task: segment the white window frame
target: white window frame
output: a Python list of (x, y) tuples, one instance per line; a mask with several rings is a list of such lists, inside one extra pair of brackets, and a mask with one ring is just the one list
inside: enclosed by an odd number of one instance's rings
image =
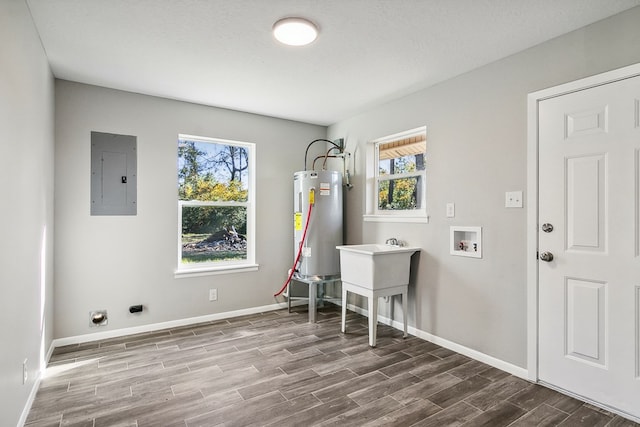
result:
[[(366, 177), (367, 182), (365, 195), (366, 203), (366, 212), (363, 217), (364, 221), (381, 222), (407, 222), (428, 223), (428, 216), (426, 208), (426, 170), (407, 173), (384, 175), (379, 175), (379, 149), (380, 145), (394, 141), (422, 135), (426, 136), (426, 126), (421, 127), (390, 135), (370, 141), (367, 146)], [(422, 184), (420, 189), (421, 193), (418, 197), (421, 203), (420, 207), (410, 210), (387, 210), (379, 209), (378, 196), (379, 183), (386, 180), (399, 179), (413, 177), (420, 177)]]
[[(256, 244), (255, 235), (255, 198), (256, 178), (255, 143), (237, 141), (182, 134), (178, 134), (178, 140), (185, 140), (243, 147), (248, 151), (248, 180), (247, 184), (248, 196), (247, 201), (242, 202), (234, 201), (192, 201), (178, 200), (177, 243), (177, 266), (175, 273), (175, 278), (191, 277), (207, 275), (233, 273), (251, 271), (256, 271), (259, 266), (256, 262), (255, 251)], [(246, 208), (247, 216), (247, 255), (245, 260), (235, 260), (188, 264), (182, 263), (182, 214), (183, 208), (189, 206), (204, 206), (223, 207), (234, 206)]]

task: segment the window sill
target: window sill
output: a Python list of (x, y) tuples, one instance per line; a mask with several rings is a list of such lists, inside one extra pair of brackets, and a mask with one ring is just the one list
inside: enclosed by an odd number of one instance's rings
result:
[(243, 265), (238, 265), (228, 266), (193, 268), (176, 270), (174, 274), (174, 278), (178, 279), (196, 277), (213, 275), (228, 274), (248, 272), (257, 271), (259, 266), (258, 264), (245, 264)]
[(413, 216), (391, 215), (363, 215), (363, 220), (366, 222), (377, 222), (400, 223), (429, 223), (429, 216)]

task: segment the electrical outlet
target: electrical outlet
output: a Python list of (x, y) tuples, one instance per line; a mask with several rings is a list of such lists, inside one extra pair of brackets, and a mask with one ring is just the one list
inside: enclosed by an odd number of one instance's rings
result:
[(209, 301), (217, 301), (218, 297), (217, 293), (217, 289), (210, 289), (209, 292)]
[(27, 365), (28, 359), (25, 359), (23, 362), (23, 367), (22, 365), (23, 373), (22, 371), (23, 377), (23, 385), (27, 383), (28, 377), (28, 369)]

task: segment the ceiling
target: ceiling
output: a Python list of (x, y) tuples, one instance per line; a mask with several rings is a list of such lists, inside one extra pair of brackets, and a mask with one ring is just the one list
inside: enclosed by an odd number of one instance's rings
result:
[[(640, 4), (640, 0), (243, 0), (26, 0), (56, 78), (322, 125), (329, 125), (388, 101), (448, 79)], [(288, 16), (302, 16), (315, 22), (321, 30), (318, 39), (307, 47), (279, 46), (270, 33), (275, 21)]]

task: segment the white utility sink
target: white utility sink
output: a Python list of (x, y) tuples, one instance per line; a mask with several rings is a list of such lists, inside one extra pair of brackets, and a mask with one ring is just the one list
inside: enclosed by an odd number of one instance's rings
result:
[(362, 244), (354, 245), (336, 246), (340, 251), (341, 277), (342, 283), (342, 316), (341, 331), (346, 334), (346, 321), (347, 297), (350, 292), (366, 297), (368, 302), (369, 345), (375, 348), (378, 314), (378, 298), (396, 295), (401, 295), (402, 301), (404, 336), (407, 337), (407, 306), (411, 256), (421, 248), (405, 247), (382, 244)]
[(336, 247), (340, 252), (341, 280), (368, 289), (375, 290), (404, 285), (408, 285), (409, 281), (411, 256), (421, 249), (416, 247), (405, 247), (382, 244), (361, 244), (359, 245), (345, 245)]

